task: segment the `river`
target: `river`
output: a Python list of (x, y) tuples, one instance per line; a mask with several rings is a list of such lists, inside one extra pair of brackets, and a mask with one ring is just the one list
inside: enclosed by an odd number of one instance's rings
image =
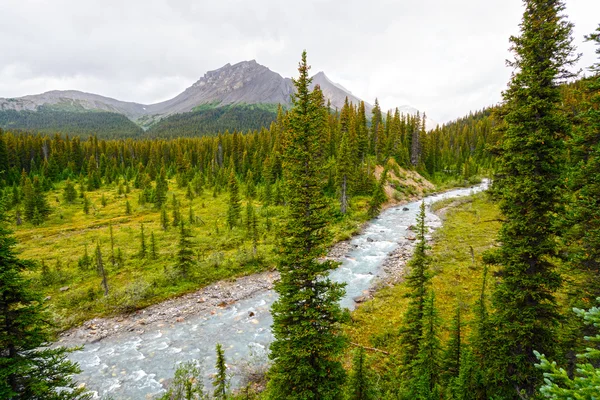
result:
[[(267, 350), (272, 338), (270, 328), (272, 321), (269, 310), (277, 295), (271, 290), (262, 290), (216, 313), (202, 313), (189, 318), (178, 324), (166, 324), (140, 334), (133, 332), (113, 337), (109, 336), (95, 343), (88, 344), (81, 350), (71, 354), (69, 359), (78, 362), (83, 372), (75, 378), (94, 392), (97, 398), (108, 397), (115, 399), (152, 399), (164, 392), (163, 383), (172, 378), (177, 363), (193, 359), (201, 361), (207, 374), (213, 372), (215, 345), (220, 342), (224, 349), (228, 365), (234, 374), (249, 365), (265, 363)], [(350, 241), (352, 250), (346, 255), (341, 265), (330, 274), (332, 280), (346, 283), (346, 295), (341, 303), (343, 307), (353, 309), (355, 305), (353, 298), (361, 295), (373, 285), (373, 281), (381, 272), (382, 265), (388, 254), (395, 250), (406, 238), (409, 226), (415, 223), (421, 200), (386, 209), (375, 219), (369, 222), (365, 229)], [(487, 182), (475, 187), (456, 189), (424, 198), (427, 205), (443, 199), (465, 196), (487, 189)], [(433, 229), (441, 225), (441, 220), (428, 210), (426, 216), (426, 224)]]

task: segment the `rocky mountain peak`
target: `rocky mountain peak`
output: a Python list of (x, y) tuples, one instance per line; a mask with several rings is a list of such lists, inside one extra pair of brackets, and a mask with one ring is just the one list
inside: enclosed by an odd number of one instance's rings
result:
[(192, 88), (205, 88), (209, 87), (216, 88), (220, 88), (222, 92), (226, 92), (242, 88), (247, 83), (255, 79), (260, 75), (266, 72), (271, 72), (268, 68), (259, 64), (254, 60), (244, 61), (232, 65), (228, 63), (222, 67), (215, 70), (209, 71), (192, 86)]

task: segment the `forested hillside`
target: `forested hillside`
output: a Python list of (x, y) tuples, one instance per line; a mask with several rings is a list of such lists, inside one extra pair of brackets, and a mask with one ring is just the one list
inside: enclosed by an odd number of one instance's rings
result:
[(78, 136), (85, 138), (91, 136), (97, 136), (104, 139), (123, 138), (136, 138), (143, 134), (143, 130), (133, 122), (123, 115), (118, 113), (94, 111), (71, 111), (47, 110), (43, 109), (36, 111), (24, 111), (4, 110), (0, 111), (0, 127), (9, 130), (18, 130), (48, 134), (59, 133), (63, 135)]
[(214, 107), (201, 107), (197, 110), (185, 113), (172, 115), (161, 120), (152, 125), (145, 134), (146, 137), (159, 138), (195, 137), (235, 131), (242, 132), (258, 130), (264, 127), (268, 127), (277, 118), (277, 106), (271, 104), (241, 105)]

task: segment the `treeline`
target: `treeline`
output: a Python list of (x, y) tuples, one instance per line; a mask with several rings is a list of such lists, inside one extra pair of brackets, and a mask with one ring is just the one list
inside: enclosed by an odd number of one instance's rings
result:
[[(35, 192), (38, 197), (58, 182), (69, 179), (87, 190), (95, 190), (117, 181), (130, 182), (136, 187), (144, 190), (146, 202), (156, 202), (157, 179), (162, 169), (168, 178), (175, 177), (180, 188), (205, 186), (215, 191), (226, 190), (231, 170), (239, 181), (247, 185), (258, 185), (270, 192), (279, 193), (282, 183), (282, 165), (281, 156), (285, 143), (284, 126), (288, 115), (280, 109), (277, 118), (269, 127), (243, 134), (236, 132), (193, 138), (163, 139), (139, 139), (105, 140), (92, 135), (86, 141), (78, 137), (37, 135), (9, 131), (0, 133), (0, 182), (12, 199), (8, 203), (18, 208), (23, 194)], [(425, 117), (389, 113), (384, 117), (376, 104), (369, 127), (363, 104), (355, 105), (346, 103), (339, 113), (329, 113), (325, 134), (325, 155), (321, 167), (328, 176), (323, 191), (331, 197), (338, 197), (342, 214), (353, 195), (371, 195), (377, 188), (374, 176), (375, 164), (386, 165), (388, 160), (394, 159), (400, 167), (415, 169), (427, 177), (439, 182), (450, 179), (466, 180), (493, 166), (493, 160), (484, 149), (495, 140), (489, 129), (489, 119), (479, 114), (435, 130), (427, 135), (424, 129)], [(28, 178), (35, 191), (25, 190)]]
[(23, 110), (25, 111), (5, 110), (0, 111), (0, 127), (9, 130), (19, 130), (49, 134), (60, 133), (64, 135), (87, 137), (95, 135), (105, 139), (126, 138), (136, 138), (143, 134), (143, 130), (133, 122), (123, 115), (117, 113), (94, 111), (69, 111), (49, 110), (42, 108), (37, 111)]

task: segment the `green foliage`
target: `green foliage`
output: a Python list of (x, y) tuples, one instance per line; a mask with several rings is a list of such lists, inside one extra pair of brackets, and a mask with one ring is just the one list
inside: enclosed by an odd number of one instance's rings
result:
[(216, 373), (213, 382), (214, 389), (213, 394), (214, 399), (223, 400), (227, 399), (229, 385), (227, 373), (227, 368), (223, 350), (221, 344), (216, 344), (216, 366), (215, 364)]
[(201, 109), (197, 111), (172, 115), (159, 121), (155, 124), (145, 133), (148, 137), (159, 138), (191, 137), (205, 135), (214, 135), (218, 132), (248, 131), (257, 130), (270, 125), (276, 118), (276, 113), (272, 110), (267, 110), (252, 106), (242, 105), (224, 106), (216, 108)]
[(115, 138), (129, 138), (142, 136), (143, 130), (123, 115), (109, 112), (87, 111), (76, 112), (53, 110), (42, 107), (37, 111), (0, 110), (0, 127), (5, 129), (35, 131), (50, 134), (58, 132), (72, 136), (80, 136), (84, 137), (97, 136), (108, 139)]
[(352, 368), (349, 374), (347, 385), (347, 398), (350, 400), (363, 400), (378, 399), (378, 393), (376, 389), (376, 378), (371, 368), (369, 368), (367, 357), (363, 347), (359, 347), (354, 351), (352, 363)]
[(204, 380), (203, 371), (197, 360), (191, 360), (193, 361), (182, 362), (177, 368), (172, 382), (167, 391), (161, 398), (161, 400), (199, 400), (208, 399), (208, 397), (204, 391), (203, 378)]
[(237, 179), (232, 169), (229, 178), (229, 200), (227, 212), (227, 224), (230, 230), (238, 225), (241, 214), (241, 204), (239, 196), (239, 189)]
[(176, 269), (183, 278), (188, 278), (191, 271), (195, 265), (193, 248), (192, 247), (192, 236), (189, 230), (185, 226), (184, 222), (180, 221), (180, 227), (179, 240), (177, 252), (177, 263), (175, 266)]
[(23, 277), (32, 266), (31, 262), (18, 259), (14, 249), (16, 242), (2, 223), (0, 230), (0, 349), (0, 399), (87, 399), (92, 397), (82, 388), (78, 388), (71, 376), (79, 372), (78, 366), (67, 359), (67, 354), (72, 350), (62, 347), (47, 347), (51, 340), (47, 323), (48, 319), (41, 295), (30, 288), (30, 282)]
[(384, 170), (377, 185), (374, 188), (369, 204), (369, 208), (368, 213), (371, 218), (375, 217), (379, 214), (381, 210), (381, 206), (387, 201), (387, 197), (384, 190), (387, 177), (387, 170)]
[[(582, 354), (577, 355), (578, 360), (575, 370), (575, 376), (570, 376), (565, 369), (559, 368), (556, 362), (549, 362), (545, 356), (534, 350), (534, 352), (540, 363), (535, 366), (544, 372), (544, 384), (540, 387), (540, 392), (545, 398), (554, 399), (566, 399), (581, 400), (596, 399), (600, 393), (600, 368), (598, 367), (600, 360), (600, 334), (596, 333), (594, 336), (584, 338), (589, 345)], [(594, 307), (588, 310), (574, 309), (574, 312), (584, 320), (586, 324), (595, 326), (597, 332), (600, 327), (600, 308)]]
[(408, 291), (406, 296), (410, 299), (405, 313), (404, 322), (400, 330), (400, 341), (402, 348), (403, 377), (409, 380), (415, 377), (414, 365), (417, 359), (424, 328), (424, 317), (425, 307), (429, 291), (431, 277), (431, 273), (429, 268), (431, 260), (426, 252), (428, 248), (426, 237), (427, 228), (425, 224), (425, 203), (422, 201), (416, 224), (418, 241), (411, 259), (408, 265), (410, 272), (406, 279), (406, 286)]
[(494, 293), (494, 351), (493, 382), (489, 383), (497, 397), (532, 396), (541, 380), (541, 374), (534, 368), (535, 356), (532, 350), (537, 349), (552, 355), (556, 345), (556, 326), (558, 322), (558, 312), (554, 295), (562, 282), (551, 259), (555, 253), (556, 241), (554, 229), (559, 200), (560, 175), (563, 158), (563, 143), (561, 139), (569, 130), (569, 124), (561, 108), (559, 81), (568, 77), (567, 68), (574, 63), (571, 33), (572, 26), (562, 14), (565, 8), (562, 1), (527, 0), (521, 26), (521, 36), (511, 38), (515, 60), (509, 64), (517, 69), (504, 95), (504, 103), (498, 113), (503, 121), (498, 174), (494, 183), (505, 219), (499, 238), (501, 245), (496, 258), (501, 266), (500, 276), (501, 280)]
[(72, 203), (76, 200), (77, 196), (77, 193), (75, 187), (72, 183), (70, 179), (68, 179), (65, 185), (63, 192), (63, 199), (68, 203)]
[(422, 321), (423, 329), (419, 343), (418, 351), (411, 367), (412, 373), (408, 382), (409, 399), (432, 400), (440, 399), (440, 357), (441, 345), (439, 335), (439, 318), (434, 301), (435, 297), (433, 292), (430, 292), (424, 304)]
[(286, 122), (285, 147), (283, 162), (288, 206), (286, 224), (282, 231), (282, 248), (278, 265), (281, 277), (275, 288), (280, 297), (272, 307), (274, 341), (271, 345), (270, 358), (274, 361), (269, 373), (268, 396), (274, 399), (332, 399), (341, 397), (345, 372), (339, 360), (345, 346), (346, 339), (342, 335), (340, 323), (345, 319), (338, 302), (344, 294), (343, 286), (327, 279), (328, 270), (335, 265), (329, 261), (320, 262), (316, 259), (324, 254), (327, 242), (325, 227), (327, 223), (326, 204), (322, 193), (323, 177), (320, 165), (323, 156), (327, 111), (323, 105), (323, 96), (319, 89), (309, 92), (308, 68), (304, 51), (299, 67), (300, 77), (294, 81), (297, 92)]

